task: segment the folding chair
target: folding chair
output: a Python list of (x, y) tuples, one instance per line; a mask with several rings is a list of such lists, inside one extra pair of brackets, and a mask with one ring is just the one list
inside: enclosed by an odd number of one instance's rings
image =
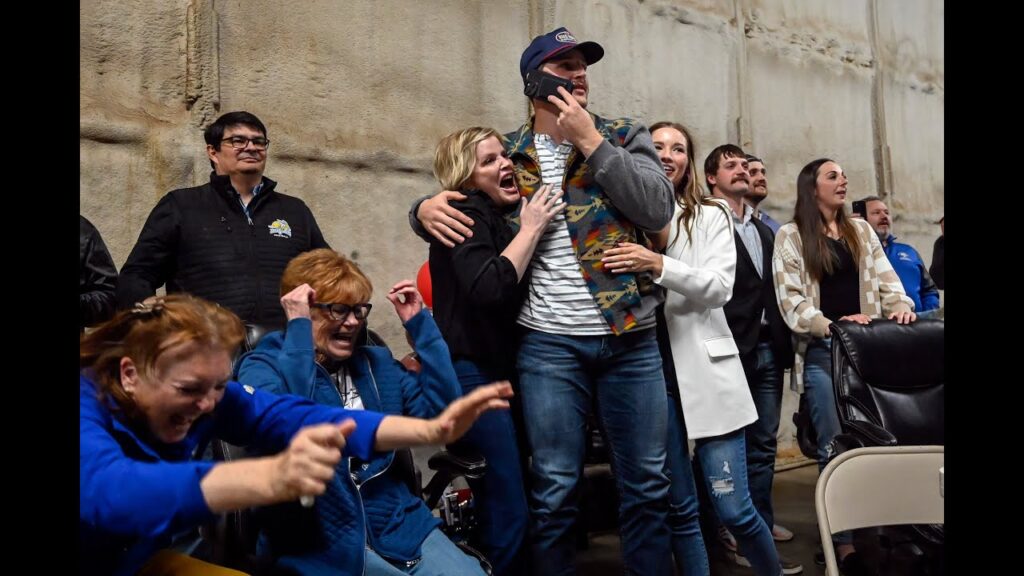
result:
[(944, 487), (943, 482), (944, 446), (892, 446), (857, 448), (844, 452), (830, 461), (818, 478), (815, 494), (815, 505), (828, 576), (840, 575), (831, 535), (842, 531), (868, 527), (904, 524), (944, 524)]

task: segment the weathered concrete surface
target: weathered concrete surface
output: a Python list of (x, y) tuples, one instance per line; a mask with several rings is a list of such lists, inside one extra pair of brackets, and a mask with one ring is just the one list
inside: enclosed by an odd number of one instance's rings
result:
[(944, 212), (944, 3), (928, 0), (878, 2), (879, 57), (884, 94), (886, 134), (891, 155), (893, 184), (888, 204), (895, 217), (894, 229), (900, 240), (914, 245), (927, 263), (931, 262), (933, 242), (941, 231), (935, 223)]
[[(408, 350), (399, 324), (382, 294), (398, 278), (414, 276), (427, 249), (408, 229), (404, 219), (410, 200), (436, 190), (430, 167), (434, 145), (443, 134), (468, 125), (483, 124), (510, 131), (527, 116), (518, 70), (520, 52), (534, 35), (564, 24), (580, 38), (597, 40), (607, 49), (605, 59), (590, 69), (592, 111), (608, 116), (628, 115), (647, 121), (677, 119), (694, 130), (699, 167), (712, 147), (734, 141), (768, 161), (770, 194), (766, 209), (783, 222), (791, 217), (797, 171), (816, 156), (833, 156), (851, 178), (851, 199), (881, 192), (896, 215), (896, 231), (929, 261), (944, 195), (944, 14), (941, 0), (523, 0), (349, 1), (188, 0), (123, 2), (88, 0), (80, 4), (81, 140), (80, 210), (100, 229), (118, 266), (124, 262), (152, 205), (168, 190), (205, 181), (209, 172), (200, 130), (222, 112), (246, 108), (266, 121), (272, 142), (267, 173), (286, 192), (303, 198), (312, 208), (331, 245), (356, 257), (376, 285), (374, 325), (400, 354)], [(784, 415), (782, 436), (792, 433)]]

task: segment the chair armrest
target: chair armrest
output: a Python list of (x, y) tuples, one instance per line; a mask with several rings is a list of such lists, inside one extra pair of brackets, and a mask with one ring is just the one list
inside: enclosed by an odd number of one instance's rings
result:
[(887, 430), (867, 421), (859, 420), (851, 420), (844, 423), (849, 434), (858, 438), (861, 446), (894, 446), (898, 443), (896, 437)]
[(864, 444), (860, 437), (854, 435), (843, 433), (839, 433), (830, 442), (828, 446), (829, 454), (829, 460), (847, 451), (864, 447)]
[(428, 467), (432, 470), (448, 473), (454, 476), (463, 476), (467, 478), (476, 479), (482, 477), (486, 470), (486, 460), (481, 456), (461, 456), (453, 454), (448, 451), (442, 450), (432, 455), (428, 461)]

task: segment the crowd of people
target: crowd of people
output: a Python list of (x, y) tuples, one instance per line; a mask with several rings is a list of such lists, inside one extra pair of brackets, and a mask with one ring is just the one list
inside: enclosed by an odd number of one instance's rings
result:
[[(248, 111), (225, 113), (203, 131), (212, 170), (208, 184), (171, 191), (156, 203), (119, 275), (95, 227), (81, 218), (80, 476), (80, 564), (87, 574), (238, 574), (176, 550), (175, 538), (223, 512), (252, 508), (261, 530), (257, 553), (294, 574), (397, 575), (482, 574), (481, 566), (438, 529), (439, 520), (393, 471), (396, 448), (445, 443), (452, 452), (484, 456), (488, 473), (470, 481), (478, 511), (478, 544), (498, 576), (575, 574), (575, 531), (589, 420), (595, 418), (607, 442), (618, 494), (623, 566), (629, 574), (710, 574), (704, 518), (738, 562), (761, 576), (800, 573), (804, 567), (780, 554), (776, 543), (794, 537), (774, 520), (772, 491), (785, 370), (791, 369), (793, 387), (807, 398), (822, 468), (839, 425), (831, 378), (830, 323), (889, 319), (902, 324), (939, 312), (943, 273), (943, 237), (938, 238), (930, 267), (911, 246), (896, 241), (888, 205), (879, 196), (864, 197), (865, 215), (847, 213), (847, 175), (834, 159), (818, 158), (799, 171), (793, 216), (776, 221), (759, 207), (768, 194), (767, 163), (732, 143), (714, 147), (704, 160), (700, 179), (692, 131), (675, 119), (646, 124), (628, 117), (601, 117), (589, 111), (589, 67), (603, 59), (604, 48), (559, 28), (532, 39), (519, 60), (524, 86), (548, 75), (562, 81), (530, 92), (531, 115), (506, 135), (490, 127), (465, 127), (440, 139), (433, 161), (440, 192), (413, 203), (409, 225), (428, 244), (434, 306), (429, 310), (411, 280), (391, 285), (386, 296), (405, 329), (419, 365), (413, 371), (368, 335), (372, 283), (355, 262), (329, 247), (310, 208), (264, 175), (270, 144), (267, 127)], [(248, 447), (251, 457), (225, 463), (202, 458), (213, 438)], [(849, 534), (837, 534), (837, 556), (846, 575), (865, 573)], [(239, 357), (246, 324), (270, 325), (274, 330)]]

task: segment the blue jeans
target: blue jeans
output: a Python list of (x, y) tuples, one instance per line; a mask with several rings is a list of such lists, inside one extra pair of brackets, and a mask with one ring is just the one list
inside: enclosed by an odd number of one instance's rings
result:
[(485, 576), (478, 560), (466, 554), (436, 527), (429, 534), (421, 546), (421, 560), (412, 567), (397, 566), (389, 562), (368, 547), (365, 556), (365, 576), (448, 576), (452, 575)]
[[(507, 409), (484, 412), (469, 431), (451, 448), (454, 452), (471, 451), (483, 456), (487, 463), (487, 471), (483, 478), (476, 480), (467, 480), (473, 492), (477, 517), (480, 548), (491, 564), (496, 576), (517, 575), (525, 572), (523, 547), (528, 525), (528, 510), (516, 434), (512, 416)], [(499, 379), (485, 373), (472, 361), (460, 360), (453, 363), (464, 394), (468, 394), (477, 388)]]
[(530, 472), (531, 545), (534, 575), (574, 575), (575, 569), (574, 523), (578, 515), (578, 487), (585, 455), (587, 416), (593, 404), (605, 432), (620, 497), (619, 518), (624, 565), (627, 574), (656, 575), (669, 574), (672, 569), (667, 519), (669, 482), (664, 472), (666, 427), (665, 383), (654, 329), (620, 335), (570, 337), (526, 329), (518, 355), (519, 383), (526, 431), (532, 457)]
[[(812, 338), (808, 345), (804, 361), (804, 392), (807, 396), (811, 419), (817, 436), (817, 450), (819, 473), (825, 466), (832, 455), (829, 450), (829, 444), (841, 430), (831, 374), (832, 365), (831, 356), (831, 338)], [(839, 544), (852, 543), (852, 532), (841, 532), (834, 535), (834, 540)]]
[(783, 370), (777, 368), (770, 344), (766, 342), (760, 342), (755, 349), (743, 359), (744, 371), (758, 415), (758, 419), (746, 427), (746, 449), (750, 494), (755, 507), (770, 529), (774, 523), (774, 515), (772, 503), (772, 489), (777, 448), (777, 435), (779, 426), (783, 391)]
[(819, 472), (824, 468), (831, 456), (828, 449), (829, 444), (841, 431), (831, 374), (832, 363), (831, 358), (831, 338), (812, 338), (805, 353), (804, 374), (804, 392), (807, 396), (812, 421), (817, 437), (817, 451)]
[[(755, 573), (761, 576), (779, 576), (781, 568), (770, 529), (756, 509), (751, 499), (747, 481), (745, 435), (744, 430), (737, 430), (724, 435), (696, 440), (695, 455), (700, 460), (704, 482), (716, 514), (737, 540), (739, 550), (749, 561)], [(709, 574), (707, 555), (700, 534), (697, 492), (686, 441), (687, 436), (681, 411), (675, 400), (670, 398), (670, 424), (678, 430), (669, 432), (670, 442), (668, 455), (669, 467), (672, 476), (670, 525), (673, 533), (672, 544), (676, 559), (683, 574)]]
[(706, 547), (701, 532), (698, 500), (693, 468), (690, 458), (684, 417), (678, 402), (674, 397), (668, 395), (668, 416), (666, 473), (670, 481), (670, 494), (669, 525), (671, 532), (671, 546), (676, 566), (684, 576), (709, 576), (710, 570)]

